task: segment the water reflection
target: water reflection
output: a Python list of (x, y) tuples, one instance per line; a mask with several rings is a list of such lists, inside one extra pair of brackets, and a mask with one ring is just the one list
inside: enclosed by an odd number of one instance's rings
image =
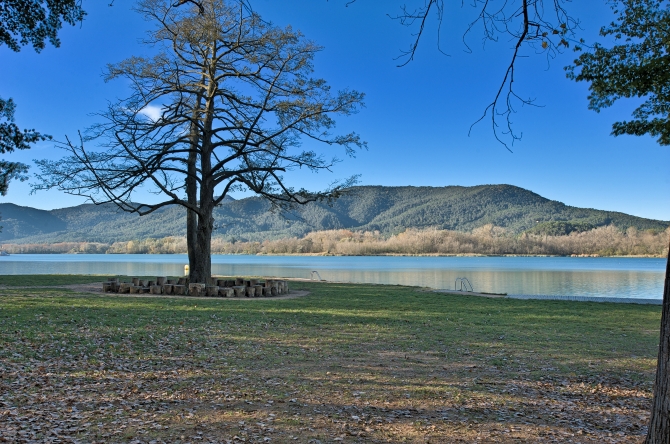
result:
[[(322, 257), (300, 256), (220, 256), (213, 256), (213, 273), (223, 275), (249, 275), (309, 278), (312, 270), (317, 270), (323, 279), (333, 281), (409, 285), (453, 290), (457, 277), (467, 277), (473, 284), (475, 291), (515, 294), (532, 294), (599, 297), (662, 298), (664, 259), (630, 258), (546, 258), (500, 257)], [(13, 255), (0, 258), (0, 274), (109, 274), (132, 275), (182, 275), (187, 259), (186, 255)]]

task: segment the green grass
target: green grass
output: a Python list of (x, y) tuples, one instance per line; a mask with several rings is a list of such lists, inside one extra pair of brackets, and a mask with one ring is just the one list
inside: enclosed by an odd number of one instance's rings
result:
[(84, 284), (105, 281), (112, 276), (90, 275), (65, 275), (67, 274), (41, 275), (0, 275), (0, 285), (9, 286), (50, 286), (76, 284)]
[[(657, 348), (660, 306), (469, 297), (418, 291), (412, 287), (296, 282), (290, 288), (310, 290), (309, 296), (294, 299), (240, 300), (135, 297), (79, 294), (57, 289), (0, 289), (0, 372), (11, 376), (0, 378), (0, 401), (28, 412), (45, 392), (61, 402), (77, 387), (77, 399), (71, 401), (86, 418), (81, 423), (104, 424), (100, 427), (86, 426), (102, 440), (118, 437), (111, 421), (131, 417), (139, 407), (123, 410), (123, 406), (149, 399), (167, 404), (152, 412), (167, 428), (124, 431), (133, 437), (151, 436), (173, 442), (201, 430), (228, 439), (245, 431), (238, 421), (275, 412), (273, 442), (296, 442), (290, 438), (331, 439), (353, 428), (371, 440), (420, 442), (432, 432), (439, 442), (483, 433), (494, 441), (505, 442), (505, 435), (498, 425), (512, 419), (528, 442), (543, 441), (542, 433), (568, 433), (586, 429), (595, 441), (606, 442), (611, 432), (618, 442), (638, 441), (651, 388)], [(2, 276), (0, 284), (20, 286), (49, 281), (56, 285), (106, 280), (96, 276)], [(384, 421), (369, 424), (370, 433), (357, 422), (343, 432), (336, 418), (353, 416), (345, 406), (374, 410)], [(390, 423), (379, 409), (433, 413), (400, 415)], [(620, 400), (628, 409), (625, 421), (601, 421), (617, 415)], [(100, 407), (111, 403), (122, 410), (116, 416)], [(199, 412), (195, 420), (184, 417), (183, 407)], [(574, 423), (556, 420), (567, 408)], [(56, 379), (65, 386), (44, 391)], [(44, 404), (41, 410), (63, 413)], [(72, 434), (80, 439), (86, 436), (81, 430)], [(519, 411), (527, 420), (517, 422)], [(45, 384), (43, 375), (52, 375)]]

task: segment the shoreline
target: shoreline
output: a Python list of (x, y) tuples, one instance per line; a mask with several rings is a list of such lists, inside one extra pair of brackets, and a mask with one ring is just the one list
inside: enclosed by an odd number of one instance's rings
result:
[[(611, 255), (589, 254), (554, 255), (546, 254), (493, 254), (471, 253), (460, 253), (456, 254), (436, 253), (407, 254), (403, 253), (367, 254), (345, 254), (323, 253), (258, 253), (254, 254), (250, 253), (212, 253), (212, 256), (267, 256), (278, 257), (282, 256), (299, 257), (530, 257), (575, 258), (647, 258), (666, 259), (668, 256), (658, 255)], [(186, 255), (186, 252), (180, 253), (98, 253), (68, 252), (64, 253), (58, 252), (40, 252), (36, 253), (13, 253), (1, 257), (10, 257), (16, 255), (42, 254), (47, 255), (84, 255), (88, 254), (117, 256), (128, 255), (164, 256), (169, 255)]]

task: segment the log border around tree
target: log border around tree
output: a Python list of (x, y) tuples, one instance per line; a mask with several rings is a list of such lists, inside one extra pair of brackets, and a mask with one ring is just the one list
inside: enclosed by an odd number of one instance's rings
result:
[(172, 295), (184, 296), (222, 298), (258, 298), (285, 295), (290, 293), (289, 286), (287, 280), (271, 278), (262, 278), (226, 277), (213, 276), (207, 279), (208, 284), (190, 283), (188, 277), (168, 277), (162, 276), (146, 279), (125, 276), (110, 278), (102, 284), (102, 291), (106, 293), (133, 294)]

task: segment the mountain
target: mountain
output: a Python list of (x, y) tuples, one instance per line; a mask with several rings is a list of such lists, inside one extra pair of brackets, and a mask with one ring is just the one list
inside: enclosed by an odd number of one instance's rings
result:
[[(467, 231), (488, 224), (504, 227), (516, 234), (526, 231), (542, 234), (564, 234), (612, 224), (620, 228), (635, 227), (640, 230), (666, 230), (670, 222), (647, 219), (621, 213), (573, 207), (551, 200), (525, 189), (509, 185), (482, 185), (470, 187), (451, 186), (445, 187), (395, 187), (369, 186), (353, 187), (330, 205), (326, 203), (314, 203), (283, 213), (273, 212), (269, 203), (256, 196), (238, 200), (228, 199), (215, 211), (217, 229), (214, 235), (231, 240), (258, 240), (302, 236), (311, 231), (338, 229), (377, 231), (387, 234), (402, 232), (407, 228), (434, 228), (462, 231)], [(167, 207), (143, 217), (123, 212), (111, 204), (101, 205), (86, 204), (73, 207), (47, 211), (6, 203), (0, 205), (1, 224), (0, 241), (7, 243), (47, 243), (71, 241), (110, 242), (185, 235), (185, 211), (179, 206)]]

